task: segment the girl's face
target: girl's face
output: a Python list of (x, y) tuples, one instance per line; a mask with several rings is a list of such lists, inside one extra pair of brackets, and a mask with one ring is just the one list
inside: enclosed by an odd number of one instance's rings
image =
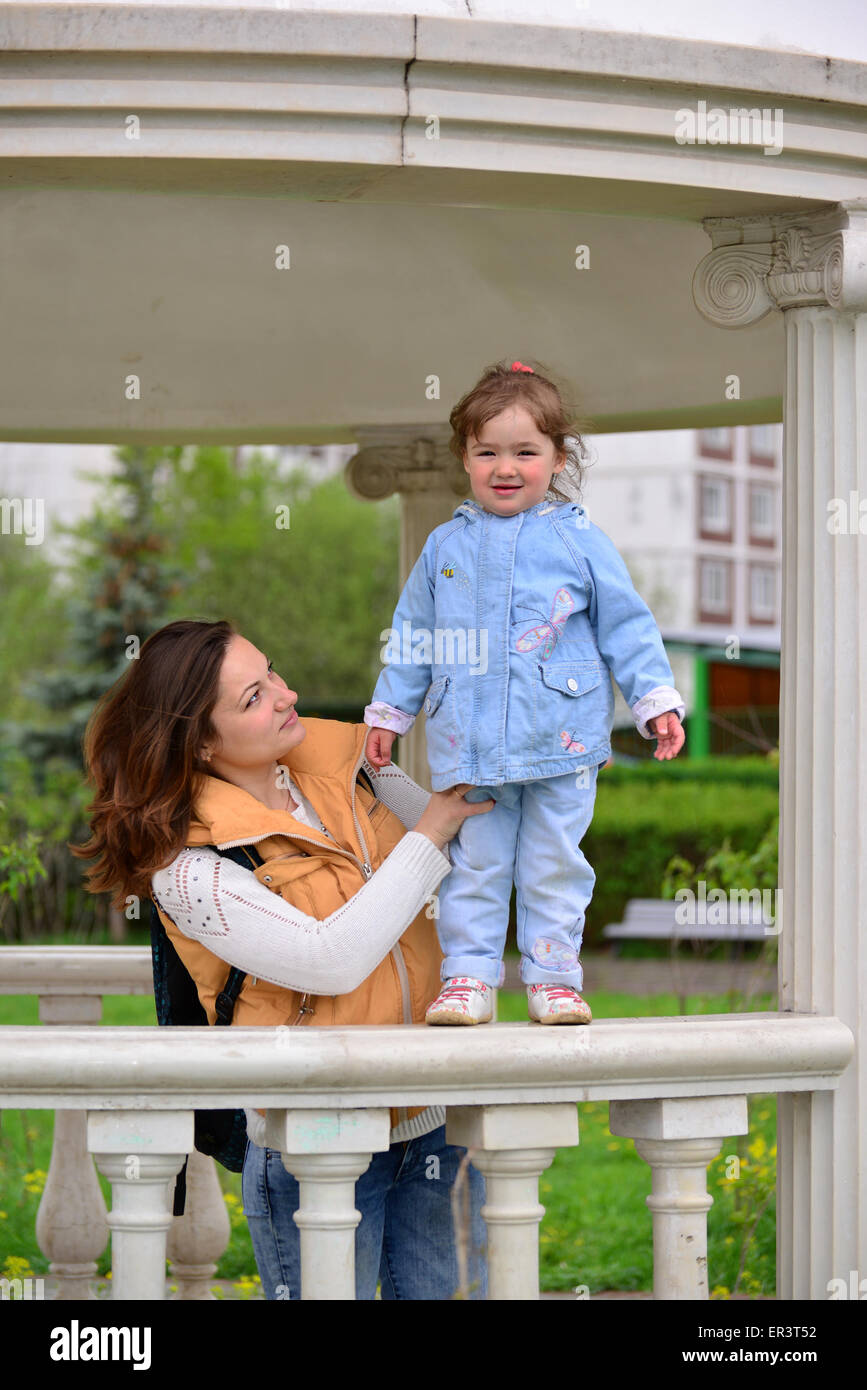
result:
[(265, 655), (240, 635), (234, 635), (228, 643), (221, 671), (218, 701), (210, 717), (220, 739), (217, 746), (204, 748), (202, 753), (210, 753), (209, 767), (227, 780), (235, 781), (234, 775), (269, 766), (302, 742), (307, 732), (294, 709), (298, 697), (272, 669)]
[(550, 437), (540, 432), (532, 416), (524, 407), (516, 405), (491, 418), (481, 429), (478, 437), (469, 436), (463, 458), (474, 498), (488, 511), (498, 515), (511, 516), (532, 507), (544, 499), (553, 474), (559, 473), (565, 465), (565, 456), (559, 456)]

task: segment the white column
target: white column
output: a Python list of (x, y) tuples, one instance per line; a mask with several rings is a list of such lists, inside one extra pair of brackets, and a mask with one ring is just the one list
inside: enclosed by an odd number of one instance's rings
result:
[[(398, 491), (401, 505), (399, 571), (399, 583), (402, 588), (430, 533), (435, 527), (450, 519), (459, 501), (470, 495), (465, 470), (448, 448), (449, 427), (420, 425), (359, 431), (360, 451), (349, 460), (345, 474), (348, 487), (353, 494), (366, 500), (379, 500)], [(400, 767), (425, 789), (430, 786), (423, 728), (425, 718), (421, 714), (407, 736), (401, 739), (399, 753)]]
[(726, 323), (739, 296), (743, 309), (731, 326), (753, 322), (775, 305), (785, 312), (786, 378), (784, 412), (780, 870), (782, 890), (779, 972), (780, 1009), (837, 1016), (852, 1029), (857, 1053), (835, 1091), (780, 1095), (778, 1114), (777, 1283), (779, 1299), (827, 1299), (830, 1281), (867, 1269), (867, 1107), (865, 1037), (867, 1006), (867, 728), (867, 310), (867, 200), (858, 200), (806, 218), (795, 214), (742, 225), (728, 218), (711, 224), (716, 248), (698, 270), (696, 302), (712, 321)]
[[(57, 1278), (57, 1300), (95, 1300), (92, 1282), (96, 1274), (98, 1259), (107, 1244), (109, 1233), (105, 1204), (92, 1159), (86, 1144), (86, 1113), (81, 1110), (56, 1110), (50, 1164), (37, 1215), (36, 1236), (40, 1248), (50, 1261), (50, 1273)], [(102, 1011), (101, 996), (56, 995), (39, 997), (39, 1022), (48, 1025), (99, 1024)]]
[[(173, 1218), (167, 1241), (167, 1255), (171, 1262), (171, 1280), (179, 1285), (173, 1299), (187, 1301), (215, 1301), (210, 1285), (216, 1273), (217, 1262), (230, 1240), (230, 1223), (214, 1160), (193, 1148), (189, 1155), (186, 1176), (185, 1214)], [(175, 1186), (170, 1183), (170, 1195)]]
[(355, 1182), (369, 1166), (373, 1152), (388, 1150), (390, 1142), (390, 1111), (382, 1108), (365, 1110), (268, 1110), (265, 1135), (266, 1147), (280, 1150), (284, 1167), (299, 1183), (299, 1207), (293, 1218), (300, 1231), (301, 1296), (303, 1300), (355, 1300), (355, 1229), (362, 1217), (355, 1207)]
[(112, 1208), (107, 1218), (112, 1236), (112, 1298), (120, 1300), (164, 1300), (166, 1295), (166, 1239), (173, 1219), (168, 1184), (181, 1168), (186, 1156), (194, 1147), (193, 1111), (168, 1112), (129, 1110), (123, 1111), (90, 1111), (87, 1118), (88, 1146), (112, 1187)]
[(486, 1179), (486, 1202), (482, 1209), (488, 1232), (488, 1300), (536, 1300), (539, 1296), (538, 1228), (545, 1209), (538, 1203), (538, 1178), (551, 1165), (558, 1147), (578, 1144), (578, 1118), (575, 1104), (548, 1103), (447, 1108), (447, 1142), (470, 1149), (471, 1161)]
[(673, 1098), (643, 1101), (611, 1101), (608, 1125), (612, 1134), (634, 1138), (637, 1152), (651, 1166), (652, 1190), (646, 1202), (653, 1215), (654, 1298), (660, 1300), (708, 1299), (707, 1238), (707, 1213), (714, 1201), (707, 1191), (707, 1165), (717, 1155), (726, 1136), (748, 1133), (747, 1096)]

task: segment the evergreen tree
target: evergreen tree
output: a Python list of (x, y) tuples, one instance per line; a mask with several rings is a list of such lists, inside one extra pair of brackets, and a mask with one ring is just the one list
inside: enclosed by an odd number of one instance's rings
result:
[(146, 638), (166, 621), (166, 606), (180, 585), (180, 574), (168, 563), (166, 539), (158, 533), (154, 523), (154, 491), (159, 472), (172, 467), (181, 450), (128, 446), (117, 449), (118, 469), (106, 482), (106, 501), (95, 514), (69, 531), (76, 539), (73, 562), (74, 587), (67, 602), (67, 641), (58, 643), (55, 669), (45, 674), (26, 691), (33, 703), (51, 713), (39, 722), (6, 726), (11, 739), (37, 765), (55, 757), (80, 766), (82, 741), (87, 722), (98, 698), (122, 675)]

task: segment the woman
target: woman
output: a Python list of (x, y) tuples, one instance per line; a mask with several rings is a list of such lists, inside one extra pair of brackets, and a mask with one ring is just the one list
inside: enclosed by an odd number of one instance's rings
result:
[[(197, 987), (210, 1024), (231, 965), (247, 972), (232, 1018), (238, 1026), (387, 1024), (421, 1022), (442, 961), (427, 903), (450, 867), (445, 848), (467, 817), (487, 812), (493, 803), (466, 803), (462, 788), (429, 795), (392, 765), (380, 772), (363, 762), (366, 726), (297, 717), (296, 698), (260, 651), (227, 624), (179, 621), (151, 635), (123, 678), (103, 697), (89, 725), (84, 757), (97, 793), (91, 807), (92, 839), (75, 853), (96, 861), (87, 875), (91, 891), (112, 891), (118, 904), (132, 894), (155, 901), (167, 932)], [(459, 1286), (449, 1198), (463, 1150), (446, 1144), (442, 1107), (392, 1110), (391, 1148), (375, 1155), (357, 1184), (356, 1297), (371, 1300), (380, 1277), (383, 1299), (447, 1299)], [(248, 1141), (242, 1179), (244, 1205), (266, 1299), (300, 1298), (299, 1232), (292, 1218), (299, 1192), (277, 1153), (264, 1147), (264, 1112), (248, 1110)], [(484, 1245), (483, 1179), (470, 1166), (471, 1246), (479, 1253)], [(254, 846), (262, 865), (251, 871), (219, 855), (213, 847)], [(474, 1297), (485, 1295), (484, 1259), (478, 1253)]]

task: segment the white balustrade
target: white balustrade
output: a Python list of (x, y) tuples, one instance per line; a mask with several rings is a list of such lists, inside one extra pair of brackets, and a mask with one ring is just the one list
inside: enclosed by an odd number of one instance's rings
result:
[(654, 1298), (671, 1300), (708, 1299), (707, 1236), (707, 1213), (714, 1201), (707, 1191), (707, 1166), (719, 1152), (725, 1137), (748, 1133), (748, 1112), (746, 1095), (612, 1102), (609, 1110), (610, 1133), (634, 1138), (637, 1153), (651, 1166), (652, 1191), (645, 1201), (653, 1214)]
[[(540, 1217), (536, 1182), (558, 1146), (577, 1142), (576, 1101), (612, 1101), (612, 1131), (633, 1135), (652, 1170), (657, 1299), (707, 1296), (695, 1272), (706, 1251), (702, 1244), (708, 1204), (705, 1167), (724, 1135), (742, 1132), (747, 1094), (833, 1092), (854, 1053), (853, 1033), (837, 1019), (796, 1012), (597, 1021), (590, 1029), (541, 1029), (528, 1024), (494, 1024), (475, 1030), (435, 1030), (419, 1026), (282, 1030), (267, 1028), (0, 1028), (0, 1105), (89, 1111), (88, 1146), (113, 1183), (114, 1297), (165, 1298), (166, 1237), (170, 1227), (169, 1184), (192, 1146), (192, 1110), (248, 1105), (269, 1111), (268, 1139), (304, 1188), (299, 1216), (303, 1247), (302, 1294), (305, 1298), (353, 1297), (352, 1253), (356, 1220), (352, 1186), (373, 1152), (387, 1145), (388, 1107), (429, 1104), (446, 1105), (450, 1141), (469, 1144), (488, 1181), (491, 1298), (538, 1296), (536, 1234)], [(683, 1251), (692, 1255), (692, 1284), (683, 1274)]]
[[(95, 1300), (92, 1282), (97, 1272), (97, 1261), (108, 1241), (109, 1233), (105, 1204), (86, 1140), (86, 1114), (81, 1111), (56, 1109), (50, 1163), (37, 1215), (36, 1234), (40, 1248), (50, 1261), (49, 1271), (57, 1280), (57, 1300)], [(99, 1024), (102, 1010), (101, 998), (88, 994), (64, 994), (39, 996), (39, 1015), (41, 1023), (49, 1025)]]
[(299, 1183), (299, 1206), (293, 1218), (300, 1231), (301, 1300), (355, 1300), (355, 1230), (361, 1218), (354, 1205), (355, 1183), (370, 1164), (373, 1152), (389, 1148), (390, 1118), (387, 1108), (364, 1110), (268, 1110), (265, 1136), (267, 1146), (281, 1151), (283, 1166)]
[[(50, 1273), (57, 1279), (57, 1300), (92, 1300), (98, 1259), (110, 1238), (105, 1204), (92, 1157), (87, 1148), (85, 1111), (56, 1109), (50, 1165), (37, 1216), (36, 1231), (38, 1245), (50, 1261)], [(102, 998), (107, 995), (153, 995), (152, 953), (146, 947), (88, 946), (8, 947), (0, 950), (0, 994), (37, 994), (41, 1024), (98, 1024), (102, 1016)], [(185, 1215), (173, 1219), (168, 1244), (179, 1300), (214, 1299), (209, 1287), (230, 1237), (229, 1219), (213, 1160), (193, 1149), (189, 1157)]]
[(88, 1144), (99, 1168), (111, 1182), (113, 1199), (108, 1221), (112, 1236), (112, 1297), (123, 1300), (158, 1300), (165, 1299), (167, 1236), (173, 1219), (169, 1196), (169, 1181), (176, 1176), (193, 1144), (193, 1114), (189, 1111), (168, 1112), (127, 1109), (94, 1111), (88, 1115)]
[(488, 1280), (488, 1300), (530, 1300), (539, 1298), (538, 1227), (545, 1210), (538, 1202), (538, 1179), (554, 1160), (557, 1147), (577, 1145), (579, 1138), (576, 1104), (506, 1105), (450, 1108), (447, 1115), (447, 1141), (473, 1150), (470, 1160), (486, 1179), (486, 1201), (481, 1212), (487, 1224), (489, 1273)]

